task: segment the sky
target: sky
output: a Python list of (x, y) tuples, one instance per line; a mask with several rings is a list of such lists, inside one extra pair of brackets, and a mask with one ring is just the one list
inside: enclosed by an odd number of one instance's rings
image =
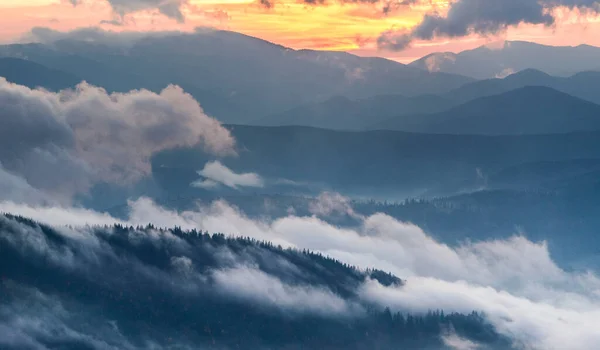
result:
[[(365, 56), (380, 56), (408, 63), (431, 52), (442, 51), (456, 52), (504, 40), (526, 40), (551, 45), (574, 45), (587, 44), (600, 46), (600, 17), (596, 12), (599, 8), (595, 0), (453, 0), (331, 0), (0, 0), (0, 42), (19, 42), (34, 27), (46, 27), (58, 30), (69, 30), (85, 27), (99, 27), (114, 31), (155, 31), (172, 30), (191, 31), (198, 27), (214, 27), (243, 33), (296, 49), (341, 50)], [(450, 33), (454, 29), (462, 30), (453, 20), (463, 21), (466, 33)], [(522, 12), (517, 16), (502, 11), (515, 8), (511, 3), (518, 3), (516, 10)], [(540, 2), (544, 8), (538, 13), (533, 10)], [(425, 33), (429, 24), (432, 33)], [(446, 20), (436, 22), (432, 18)], [(381, 38), (391, 39), (383, 42)]]

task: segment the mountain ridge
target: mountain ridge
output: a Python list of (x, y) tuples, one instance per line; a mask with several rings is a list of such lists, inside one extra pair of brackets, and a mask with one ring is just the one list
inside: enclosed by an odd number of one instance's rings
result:
[[(488, 79), (509, 74), (515, 72), (530, 68), (541, 70), (551, 75), (568, 76), (581, 71), (599, 69), (600, 48), (588, 45), (570, 46), (552, 46), (523, 41), (507, 41), (500, 47), (485, 45), (458, 53), (438, 52), (427, 55), (410, 63), (410, 66), (430, 71), (453, 73), (472, 77), (478, 79)], [(541, 61), (536, 57), (545, 57)]]
[(496, 95), (480, 97), (443, 112), (428, 115), (404, 116), (394, 118), (373, 127), (426, 133), (503, 135), (516, 134), (546, 134), (572, 132), (591, 130), (600, 130), (600, 105), (575, 97), (548, 87), (538, 86), (528, 86)]

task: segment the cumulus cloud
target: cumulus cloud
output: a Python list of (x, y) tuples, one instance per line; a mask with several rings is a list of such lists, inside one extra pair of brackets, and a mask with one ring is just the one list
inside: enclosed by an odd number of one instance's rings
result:
[[(122, 18), (128, 14), (146, 10), (157, 10), (162, 14), (179, 22), (185, 22), (185, 17), (183, 13), (183, 7), (189, 4), (189, 0), (101, 0), (103, 1), (107, 1), (110, 5), (115, 13)], [(83, 0), (70, 0), (71, 4), (76, 6), (81, 4)]]
[[(158, 94), (145, 90), (109, 94), (103, 89), (82, 83), (72, 90), (65, 90), (57, 93), (15, 85), (0, 77), (0, 107), (3, 112), (0, 121), (0, 163), (3, 169), (0, 184), (9, 180), (15, 185), (13, 189), (21, 188), (27, 191), (33, 188), (56, 198), (67, 200), (77, 193), (84, 193), (95, 183), (101, 182), (129, 184), (151, 173), (149, 159), (155, 152), (180, 146), (190, 146), (201, 143), (208, 152), (221, 156), (235, 154), (234, 141), (230, 133), (215, 120), (206, 115), (196, 100), (177, 86), (169, 86)], [(18, 195), (2, 192), (0, 198), (13, 199)]]
[(204, 168), (197, 173), (204, 178), (196, 181), (190, 184), (195, 187), (203, 188), (207, 189), (216, 187), (223, 185), (237, 190), (240, 187), (264, 187), (264, 182), (258, 174), (254, 173), (243, 173), (239, 174), (234, 172), (230, 169), (222, 164), (218, 161), (213, 161), (205, 164)]
[(522, 23), (533, 24), (553, 25), (556, 20), (552, 12), (555, 8), (562, 6), (585, 10), (596, 11), (600, 9), (596, 0), (460, 0), (452, 2), (446, 14), (434, 12), (425, 15), (419, 24), (409, 31), (386, 31), (378, 38), (378, 44), (380, 48), (391, 50), (402, 50), (409, 46), (413, 40), (430, 40), (436, 37), (460, 37), (472, 34), (485, 35), (495, 34), (508, 28)]

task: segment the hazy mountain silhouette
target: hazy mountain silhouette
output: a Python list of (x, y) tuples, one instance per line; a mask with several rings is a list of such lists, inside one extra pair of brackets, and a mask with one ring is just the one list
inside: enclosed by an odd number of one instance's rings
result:
[[(318, 184), (327, 189), (359, 193), (362, 189), (372, 198), (384, 195), (388, 198), (456, 193), (457, 190), (478, 188), (486, 183), (481, 174), (491, 174), (511, 166), (531, 162), (563, 160), (586, 158), (600, 158), (600, 132), (589, 132), (541, 135), (501, 136), (424, 134), (384, 130), (355, 132), (337, 131), (304, 127), (262, 127), (237, 125), (229, 126), (241, 152), (239, 157), (222, 159), (222, 163), (237, 173), (256, 172), (266, 179), (285, 179), (294, 181), (299, 184)], [(169, 194), (185, 194), (191, 191), (190, 182), (198, 178), (196, 171), (213, 158), (203, 152), (201, 147), (166, 151), (156, 155), (152, 158), (153, 174), (159, 187)]]
[(531, 69), (527, 69), (500, 79), (496, 78), (483, 80), (466, 84), (444, 95), (444, 97), (458, 103), (463, 103), (481, 97), (500, 94), (512, 90), (528, 86), (545, 86), (595, 103), (600, 104), (600, 72), (592, 71), (581, 72), (569, 77), (559, 77), (551, 76), (538, 70)]
[(337, 129), (353, 130), (364, 129), (394, 117), (421, 114), (439, 113), (475, 99), (488, 96), (499, 95), (514, 90), (532, 86), (548, 87), (561, 92), (589, 101), (600, 104), (600, 72), (590, 71), (578, 73), (569, 77), (555, 77), (535, 69), (527, 69), (501, 79), (499, 78), (489, 79), (468, 83), (441, 96), (427, 95), (412, 97), (406, 97), (398, 95), (384, 95), (355, 100), (343, 97), (335, 97), (322, 102), (309, 104), (261, 119), (252, 124), (275, 126), (288, 125), (298, 125)]
[(399, 116), (373, 126), (378, 129), (388, 129), (430, 133), (504, 135), (533, 134), (564, 133), (577, 131), (600, 130), (600, 105), (595, 104), (546, 87), (525, 87), (497, 95), (479, 98), (443, 112), (429, 115)]
[(355, 100), (340, 96), (329, 99), (323, 102), (310, 104), (298, 107), (279, 114), (274, 115), (258, 120), (255, 124), (271, 126), (297, 125), (346, 130), (361, 129), (378, 122), (383, 121), (399, 114), (406, 115), (444, 111), (454, 105), (451, 101), (439, 96), (431, 95), (425, 95), (414, 97), (407, 97), (399, 95), (380, 95), (371, 98)]
[(472, 77), (478, 79), (486, 79), (505, 76), (511, 73), (531, 68), (540, 70), (551, 75), (568, 76), (583, 71), (599, 69), (600, 53), (600, 48), (587, 45), (580, 45), (575, 47), (567, 46), (548, 46), (529, 42), (517, 41), (506, 41), (502, 46), (495, 48), (484, 46), (471, 50), (464, 51), (457, 54), (451, 53), (433, 53), (410, 63), (410, 66), (429, 71), (452, 73)]
[(339, 95), (351, 98), (366, 98), (383, 94), (398, 94), (410, 96), (444, 93), (470, 82), (471, 78), (442, 73), (431, 73), (393, 61), (381, 58), (363, 58), (346, 53), (291, 49), (232, 31), (198, 31), (192, 34), (175, 33), (138, 38), (125, 44), (102, 32), (96, 33), (107, 37), (96, 41), (82, 40), (75, 35), (48, 44), (8, 45), (0, 47), (0, 56), (23, 57), (46, 66), (74, 74), (89, 82), (111, 90), (120, 91), (136, 88), (147, 88), (155, 91), (169, 84), (178, 84), (195, 96), (208, 113), (223, 121), (243, 123), (309, 103), (326, 100)]
[(54, 69), (49, 68), (31, 61), (15, 58), (0, 58), (0, 77), (4, 77), (7, 81), (32, 88), (41, 87), (54, 91), (73, 87), (81, 82), (81, 78), (69, 73)]

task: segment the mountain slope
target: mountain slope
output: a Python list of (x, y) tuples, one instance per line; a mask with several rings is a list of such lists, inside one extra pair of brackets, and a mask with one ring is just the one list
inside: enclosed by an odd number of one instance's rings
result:
[(502, 135), (564, 133), (582, 131), (600, 130), (600, 106), (546, 87), (526, 87), (498, 95), (479, 98), (443, 112), (429, 115), (405, 116), (396, 117), (373, 127), (379, 129), (387, 129), (429, 133)]
[(600, 48), (587, 45), (582, 45), (574, 47), (568, 46), (547, 46), (529, 42), (517, 41), (506, 41), (502, 46), (497, 48), (482, 46), (475, 49), (461, 52), (457, 54), (451, 53), (436, 53), (428, 55), (411, 63), (410, 66), (429, 71), (442, 72), (464, 75), (478, 79), (486, 79), (505, 76), (511, 73), (531, 68), (539, 70), (552, 75), (568, 76), (578, 72), (597, 69), (600, 58)]
[(453, 103), (442, 97), (431, 95), (426, 95), (414, 97), (406, 97), (399, 95), (381, 95), (365, 99), (353, 100), (341, 96), (332, 98), (320, 103), (304, 105), (279, 114), (273, 115), (259, 120), (255, 124), (271, 126), (298, 125), (334, 129), (357, 130), (400, 114), (404, 115), (439, 112), (452, 107)]
[(207, 30), (190, 34), (178, 33), (141, 37), (129, 40), (125, 45), (119, 37), (113, 38), (108, 34), (101, 32), (100, 36), (107, 36), (103, 41), (84, 40), (76, 36), (68, 36), (49, 45), (9, 45), (0, 47), (0, 57), (25, 57), (46, 66), (67, 71), (108, 89), (141, 88), (160, 89), (171, 83), (180, 85), (195, 96), (210, 114), (225, 122), (246, 123), (268, 115), (282, 112), (301, 105), (326, 100), (334, 96), (345, 96), (349, 98), (365, 98), (383, 94), (400, 94), (409, 96), (444, 93), (474, 80), (469, 78), (443, 73), (431, 73), (382, 58), (364, 58), (341, 52), (326, 52), (306, 50), (294, 50), (234, 32)]
[(499, 349), (511, 349), (510, 343), (478, 314), (443, 314), (439, 312), (420, 315), (394, 314), (377, 306), (369, 306), (360, 297), (359, 288), (369, 278), (384, 286), (402, 288), (402, 281), (390, 274), (375, 270), (362, 271), (320, 254), (277, 247), (270, 243), (178, 229), (164, 230), (150, 226), (133, 228), (121, 226), (76, 228), (52, 228), (21, 217), (0, 215), (0, 276), (0, 328), (9, 337), (0, 337), (0, 347), (7, 349), (51, 348), (60, 349), (142, 349), (146, 348), (191, 349), (370, 349), (374, 347), (382, 350), (402, 348), (427, 349), (450, 349), (440, 338), (451, 323), (457, 335)]
[(7, 81), (26, 86), (30, 88), (43, 87), (49, 90), (55, 91), (73, 87), (83, 80), (74, 75), (58, 70), (49, 68), (31, 61), (15, 58), (0, 58), (0, 77), (4, 77)]

